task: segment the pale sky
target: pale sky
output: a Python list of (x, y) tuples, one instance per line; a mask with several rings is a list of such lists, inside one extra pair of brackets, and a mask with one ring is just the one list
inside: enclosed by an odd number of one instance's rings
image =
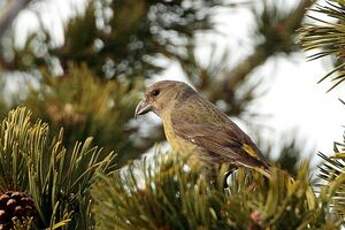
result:
[[(266, 127), (258, 130), (263, 136), (278, 144), (286, 141), (291, 132), (297, 133), (301, 142), (306, 143), (311, 148), (315, 146), (315, 150), (327, 153), (331, 153), (334, 141), (342, 141), (343, 127), (345, 123), (345, 106), (339, 102), (338, 98), (345, 99), (344, 84), (326, 95), (326, 91), (330, 86), (328, 82), (317, 85), (316, 83), (330, 68), (326, 61), (320, 61), (306, 62), (304, 53), (296, 53), (291, 58), (279, 57), (271, 58), (261, 67), (254, 71), (250, 79), (255, 82), (260, 79), (265, 79), (262, 90), (267, 90), (267, 94), (258, 100), (251, 110), (264, 115), (265, 119), (261, 119), (253, 122), (257, 125)], [(230, 52), (230, 66), (237, 64), (233, 60), (239, 60), (252, 52), (250, 42), (250, 26), (253, 22), (247, 9), (232, 11), (221, 11), (216, 18), (217, 28), (224, 35), (210, 34), (201, 34), (197, 53), (201, 63), (207, 64), (211, 46), (217, 45), (219, 52), (227, 48)], [(84, 0), (61, 0), (45, 6), (43, 15), (46, 23), (56, 36), (56, 44), (62, 44), (64, 40), (62, 26), (55, 20), (66, 19), (77, 10), (81, 10)], [(16, 22), (15, 31), (23, 35), (28, 34), (39, 25), (33, 13), (29, 11), (23, 11)], [(167, 70), (159, 76), (155, 76), (155, 79), (185, 79), (179, 66), (172, 62)], [(17, 45), (22, 45), (24, 36), (17, 40)], [(70, 5), (75, 6), (73, 11), (68, 6)], [(246, 129), (245, 124), (240, 123), (242, 127)]]

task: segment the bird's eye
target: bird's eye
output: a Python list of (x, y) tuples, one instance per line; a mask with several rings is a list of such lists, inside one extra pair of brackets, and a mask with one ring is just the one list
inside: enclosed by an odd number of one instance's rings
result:
[(151, 94), (153, 94), (151, 95), (155, 97), (158, 96), (160, 94), (160, 90), (156, 89), (157, 90), (153, 90)]

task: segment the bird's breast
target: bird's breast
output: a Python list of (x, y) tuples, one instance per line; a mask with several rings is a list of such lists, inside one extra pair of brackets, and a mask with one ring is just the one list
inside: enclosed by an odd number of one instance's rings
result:
[(160, 118), (162, 118), (163, 126), (165, 135), (168, 142), (170, 144), (174, 151), (178, 152), (182, 154), (189, 154), (196, 150), (196, 145), (195, 145), (188, 141), (176, 135), (176, 134), (173, 127), (170, 116), (168, 115), (164, 115)]

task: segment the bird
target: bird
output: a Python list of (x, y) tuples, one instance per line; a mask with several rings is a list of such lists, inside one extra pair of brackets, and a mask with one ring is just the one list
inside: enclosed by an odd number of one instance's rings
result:
[(159, 116), (162, 122), (165, 135), (168, 142), (175, 151), (181, 153), (190, 153), (196, 161), (209, 167), (217, 167), (223, 164), (228, 164), (236, 168), (242, 167), (254, 169), (267, 177), (271, 176), (270, 165), (252, 139), (243, 131), (222, 111), (201, 95), (188, 84), (180, 81), (165, 80), (154, 83), (145, 90), (144, 96), (135, 109), (135, 117), (151, 112)]

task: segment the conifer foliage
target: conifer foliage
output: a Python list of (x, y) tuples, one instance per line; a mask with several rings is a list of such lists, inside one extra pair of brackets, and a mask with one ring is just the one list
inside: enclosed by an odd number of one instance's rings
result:
[[(155, 160), (155, 168), (148, 167), (145, 163), (138, 168), (129, 168), (124, 175), (116, 174), (110, 177), (101, 177), (95, 185), (92, 193), (95, 200), (94, 209), (97, 229), (113, 229), (114, 225), (119, 229), (265, 229), (338, 229), (343, 222), (342, 216), (334, 213), (333, 208), (334, 191), (329, 190), (329, 184), (320, 187), (321, 193), (316, 193), (310, 179), (308, 164), (304, 163), (298, 169), (299, 173), (295, 179), (279, 168), (274, 168), (272, 177), (269, 181), (264, 177), (254, 172), (241, 169), (231, 176), (228, 188), (223, 188), (223, 177), (221, 172), (217, 181), (210, 183), (204, 176), (197, 172), (188, 170), (188, 166), (183, 161), (172, 154)], [(137, 175), (144, 175), (140, 180)]]
[(309, 15), (311, 21), (304, 24), (300, 30), (300, 42), (304, 50), (314, 52), (309, 55), (310, 61), (328, 56), (332, 56), (334, 60), (334, 68), (321, 78), (319, 82), (321, 82), (328, 78), (331, 78), (332, 86), (329, 90), (331, 90), (340, 84), (344, 82), (345, 78), (344, 71), (345, 67), (344, 58), (344, 44), (345, 8), (345, 2), (341, 0), (328, 0), (323, 3), (316, 4)]
[[(242, 168), (230, 173), (221, 169), (211, 181), (206, 172), (188, 166), (181, 154), (152, 147), (164, 139), (160, 127), (150, 120), (133, 120), (134, 110), (146, 83), (167, 67), (160, 60), (177, 64), (191, 82), (202, 94), (228, 114), (244, 119), (250, 105), (258, 96), (257, 89), (261, 85), (248, 80), (271, 57), (289, 58), (292, 53), (300, 51), (300, 47), (312, 52), (311, 59), (333, 56), (334, 68), (323, 79), (330, 78), (334, 83), (333, 88), (344, 81), (345, 4), (343, 0), (330, 0), (322, 1), (300, 0), (292, 7), (285, 7), (285, 1), (262, 0), (237, 3), (220, 0), (85, 0), (85, 8), (63, 23), (65, 39), (64, 44), (54, 45), (54, 38), (43, 18), (39, 6), (51, 1), (26, 1), (25, 8), (38, 16), (41, 27), (28, 38), (23, 48), (15, 47), (16, 33), (10, 30), (0, 36), (0, 229), (132, 229), (163, 230), (250, 229), (339, 229), (345, 226), (345, 141), (335, 144), (334, 153), (319, 153), (320, 163), (317, 170), (310, 169), (308, 161), (301, 161), (303, 146), (293, 141), (279, 150), (279, 160), (272, 160), (272, 178), (266, 178), (254, 171)], [(220, 54), (212, 46), (208, 64), (204, 64), (197, 52), (200, 47), (200, 34), (211, 32), (218, 35), (215, 17), (240, 8), (253, 17), (250, 38), (243, 39), (244, 49), (252, 51), (248, 56), (234, 60), (232, 68), (228, 61), (237, 57), (226, 50)], [(147, 157), (138, 157), (152, 149), (156, 150)], [(3, 20), (0, 10), (0, 26), (10, 19)], [(260, 146), (264, 153), (269, 156), (269, 151)], [(6, 13), (16, 15), (19, 11)]]
[[(28, 203), (35, 215), (27, 215), (33, 219), (29, 222), (35, 227), (40, 229), (49, 227), (55, 229), (64, 226), (64, 229), (82, 229), (92, 225), (93, 220), (90, 208), (91, 203), (90, 196), (90, 188), (97, 173), (102, 173), (107, 174), (111, 172), (113, 167), (112, 163), (114, 158), (114, 153), (103, 154), (101, 149), (91, 146), (92, 139), (90, 138), (82, 142), (76, 143), (72, 149), (66, 149), (63, 144), (63, 132), (56, 136), (50, 136), (48, 125), (39, 120), (35, 121), (31, 121), (31, 112), (22, 107), (15, 110), (10, 111), (7, 117), (1, 122), (0, 129), (0, 188), (3, 200), (7, 196), (6, 200), (7, 208), (2, 205), (0, 208), (6, 215), (10, 215), (9, 211), (15, 212), (18, 206), (13, 207), (14, 211), (9, 207), (11, 199), (15, 204), (26, 207)], [(22, 194), (25, 192), (28, 196)]]

